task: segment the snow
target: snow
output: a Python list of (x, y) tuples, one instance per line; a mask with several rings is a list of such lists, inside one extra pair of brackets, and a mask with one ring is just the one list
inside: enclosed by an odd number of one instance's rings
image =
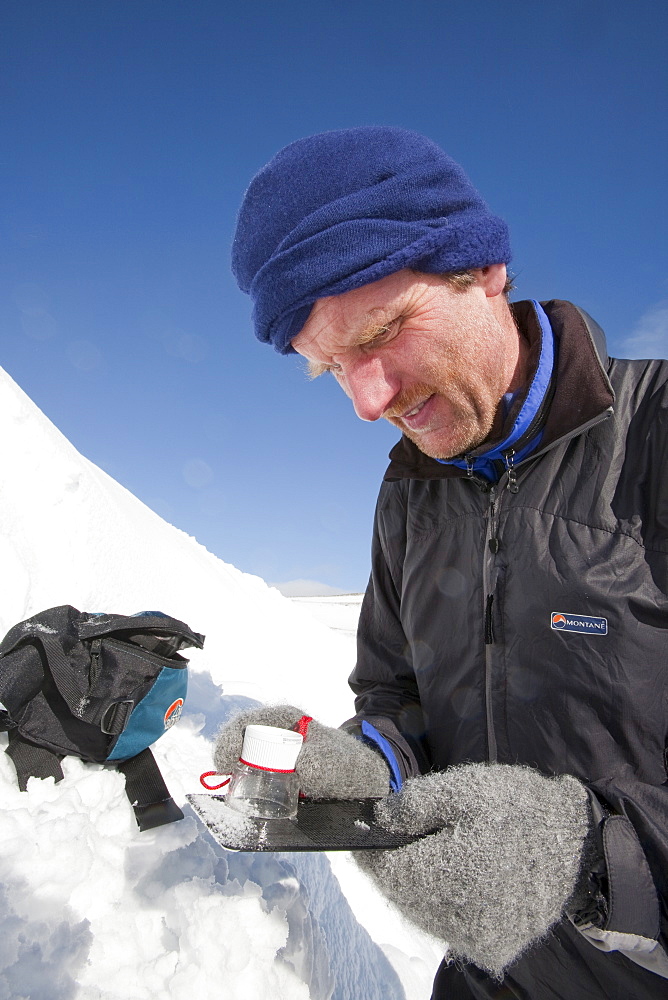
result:
[(290, 597), (297, 597), (312, 596), (321, 597), (325, 595), (337, 595), (346, 593), (339, 588), (317, 581), (302, 578), (281, 583), (275, 583), (271, 584), (285, 596)]
[(153, 748), (173, 798), (184, 808), (184, 821), (139, 834), (118, 770), (65, 758), (63, 781), (30, 779), (27, 792), (19, 792), (11, 760), (0, 752), (0, 1000), (192, 1000), (267, 998), (277, 1000), (421, 1000), (428, 997), (442, 947), (409, 925), (377, 892), (346, 854), (253, 854), (224, 852), (185, 801), (187, 792), (200, 791), (199, 774), (212, 768), (212, 737), (232, 711), (255, 702), (289, 700), (327, 724), (338, 725), (354, 711), (346, 680), (354, 661), (354, 635), (360, 595), (289, 600), (273, 588), (215, 557), (190, 537), (165, 522), (101, 470), (80, 455), (6, 374), (0, 370), (0, 420), (3, 434), (0, 493), (0, 637), (16, 623), (48, 607), (70, 603), (81, 610), (125, 613), (158, 608), (207, 635), (204, 651), (191, 651), (189, 692), (182, 718)]
[(363, 594), (347, 594), (343, 595), (318, 597), (294, 597), (292, 602), (307, 610), (317, 620), (325, 624), (354, 641), (356, 633)]

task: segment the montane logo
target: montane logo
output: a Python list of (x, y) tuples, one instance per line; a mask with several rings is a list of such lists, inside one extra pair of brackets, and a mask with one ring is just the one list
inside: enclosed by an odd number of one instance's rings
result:
[(551, 612), (551, 628), (557, 630), (572, 632), (586, 633), (592, 635), (603, 635), (607, 634), (608, 626), (607, 619), (600, 617), (595, 617), (579, 615), (569, 613)]

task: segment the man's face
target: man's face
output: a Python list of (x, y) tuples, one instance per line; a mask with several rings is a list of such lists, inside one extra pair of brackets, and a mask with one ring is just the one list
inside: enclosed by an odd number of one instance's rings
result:
[(426, 454), (436, 458), (450, 458), (470, 451), (491, 435), (502, 394), (520, 385), (520, 341), (501, 290), (505, 279), (504, 265), (496, 265), (476, 273), (478, 283), (464, 290), (455, 289), (439, 277), (403, 270), (364, 287), (316, 301), (305, 326), (291, 345), (308, 360), (311, 372), (331, 371), (352, 402), (359, 418), (370, 421), (384, 417), (408, 436)]

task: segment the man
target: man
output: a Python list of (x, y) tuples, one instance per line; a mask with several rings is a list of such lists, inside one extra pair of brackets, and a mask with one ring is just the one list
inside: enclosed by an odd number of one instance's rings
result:
[[(449, 942), (450, 951), (436, 978), (433, 998), (516, 997), (544, 1000), (659, 998), (668, 996), (668, 786), (666, 773), (668, 609), (668, 363), (608, 360), (602, 330), (576, 306), (561, 301), (508, 303), (506, 266), (511, 258), (506, 225), (489, 211), (458, 165), (425, 137), (399, 129), (375, 126), (314, 135), (284, 148), (253, 180), (241, 208), (232, 261), (238, 282), (253, 298), (256, 334), (282, 353), (299, 352), (315, 375), (331, 371), (363, 420), (389, 419), (402, 432), (381, 488), (374, 529), (372, 574), (360, 617), (357, 664), (351, 678), (358, 715), (337, 732), (312, 723), (299, 764), (303, 790), (315, 796), (385, 795), (378, 813), (388, 827), (425, 837), (402, 849), (360, 856), (359, 862), (410, 919)], [(248, 713), (220, 735), (216, 759), (220, 770), (234, 757)], [(252, 713), (252, 720), (293, 726), (302, 710), (277, 705)]]

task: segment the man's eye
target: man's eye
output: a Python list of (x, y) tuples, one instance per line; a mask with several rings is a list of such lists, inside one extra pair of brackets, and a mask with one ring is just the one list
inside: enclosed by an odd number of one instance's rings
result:
[(313, 362), (309, 361), (307, 365), (307, 373), (310, 379), (315, 379), (326, 372), (330, 372), (335, 375), (341, 372), (341, 365), (334, 363), (329, 364)]
[(399, 323), (398, 319), (378, 327), (371, 332), (365, 342), (362, 346), (367, 347), (377, 347), (392, 339), (398, 330)]

